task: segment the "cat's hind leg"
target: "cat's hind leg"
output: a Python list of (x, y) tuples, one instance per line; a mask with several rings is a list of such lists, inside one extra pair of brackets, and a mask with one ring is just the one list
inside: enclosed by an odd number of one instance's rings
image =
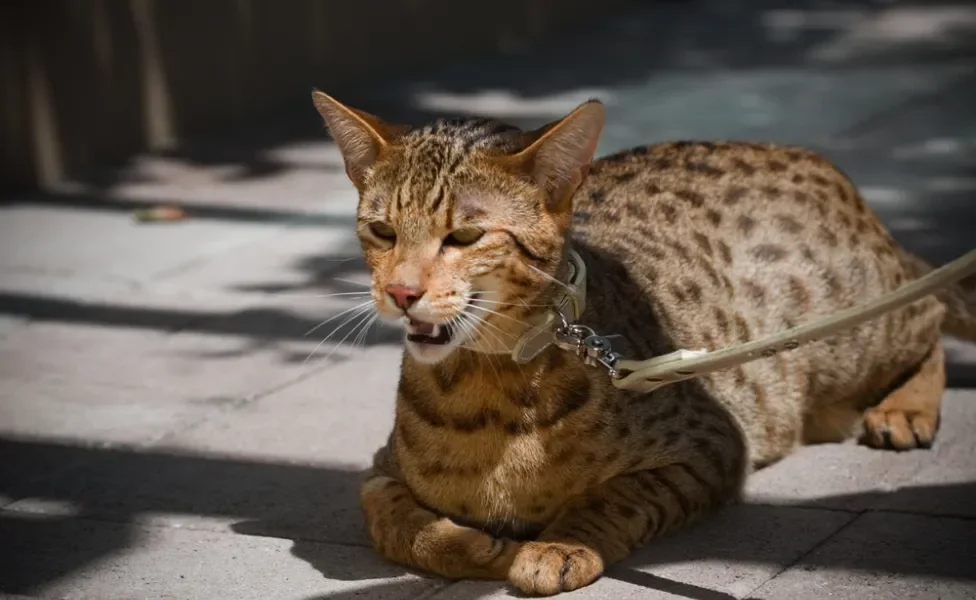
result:
[(864, 432), (861, 439), (862, 443), (877, 448), (901, 450), (931, 447), (939, 427), (941, 404), (946, 385), (944, 348), (940, 339), (912, 376), (888, 395), (877, 405), (865, 410), (863, 417)]

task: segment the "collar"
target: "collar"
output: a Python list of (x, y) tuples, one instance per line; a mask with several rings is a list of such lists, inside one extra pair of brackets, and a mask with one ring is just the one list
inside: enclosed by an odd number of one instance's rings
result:
[(581, 256), (571, 248), (568, 253), (568, 280), (558, 287), (558, 291), (551, 301), (551, 307), (536, 318), (532, 327), (524, 333), (516, 343), (511, 353), (512, 359), (519, 364), (530, 362), (553, 343), (555, 331), (564, 322), (575, 323), (584, 313), (586, 296), (586, 266)]

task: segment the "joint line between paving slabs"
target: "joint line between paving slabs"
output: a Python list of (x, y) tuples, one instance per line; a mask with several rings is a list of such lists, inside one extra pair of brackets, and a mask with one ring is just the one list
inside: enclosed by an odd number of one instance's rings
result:
[[(845, 530), (858, 520), (865, 514), (871, 511), (863, 510), (864, 511), (851, 512), (852, 517), (845, 523), (816, 543), (811, 548), (804, 552), (795, 559), (786, 564), (769, 578), (765, 580), (754, 588), (747, 594), (742, 597), (746, 600), (750, 600), (755, 592), (784, 573), (797, 565), (836, 536)], [(840, 512), (848, 512), (846, 511), (837, 511)]]
[(450, 582), (439, 582), (434, 584), (434, 586), (420, 593), (410, 600), (424, 600), (433, 599), (442, 592), (447, 590), (459, 583), (454, 581)]
[[(329, 363), (299, 374), (292, 378), (264, 390), (247, 395), (242, 395), (239, 399), (230, 403), (230, 408), (225, 412), (232, 412), (237, 411), (253, 403), (298, 384), (336, 365), (335, 363)], [(161, 435), (151, 444), (165, 444), (176, 432), (182, 434), (193, 430), (203, 424), (209, 422), (215, 415), (204, 415), (198, 420), (185, 424), (181, 427), (176, 428)]]

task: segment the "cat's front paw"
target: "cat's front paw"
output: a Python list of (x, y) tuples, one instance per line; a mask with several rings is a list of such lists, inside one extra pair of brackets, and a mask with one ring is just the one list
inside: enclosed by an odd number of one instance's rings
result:
[(578, 542), (528, 542), (521, 547), (509, 572), (509, 581), (523, 593), (537, 595), (551, 595), (576, 589), (590, 584), (600, 576), (604, 569), (604, 562), (598, 553)]

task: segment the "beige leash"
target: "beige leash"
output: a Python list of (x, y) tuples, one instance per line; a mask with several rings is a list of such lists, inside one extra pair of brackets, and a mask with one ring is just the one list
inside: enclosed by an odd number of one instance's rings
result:
[(571, 274), (568, 283), (554, 301), (554, 310), (522, 337), (512, 353), (513, 359), (521, 363), (528, 362), (551, 344), (580, 355), (588, 365), (606, 368), (615, 386), (621, 389), (643, 392), (648, 392), (668, 384), (728, 368), (797, 348), (802, 344), (832, 335), (912, 303), (976, 271), (976, 250), (972, 250), (961, 257), (898, 289), (873, 300), (804, 325), (789, 329), (765, 338), (710, 352), (702, 350), (682, 350), (643, 361), (628, 360), (613, 351), (609, 337), (600, 336), (588, 327), (574, 323), (582, 314), (585, 304), (586, 269), (581, 257), (574, 252), (570, 253)]

